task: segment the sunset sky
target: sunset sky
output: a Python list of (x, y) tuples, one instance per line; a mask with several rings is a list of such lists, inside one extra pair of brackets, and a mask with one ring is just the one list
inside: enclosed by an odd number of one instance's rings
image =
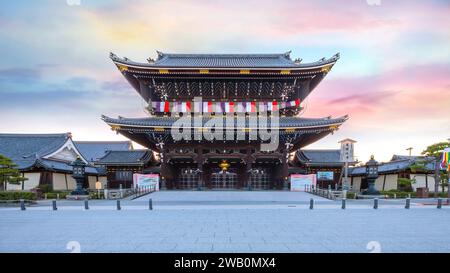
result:
[(338, 141), (344, 138), (351, 138), (358, 141), (355, 146), (357, 158), (365, 162), (372, 153), (380, 161), (386, 161), (394, 154), (407, 154), (406, 148), (413, 147), (413, 154), (417, 154), (430, 144), (450, 139), (450, 1), (375, 0), (309, 1), (132, 1), (80, 0), (80, 5), (74, 0), (32, 1), (0, 1), (0, 133), (49, 133), (72, 132), (74, 140), (121, 140), (126, 138), (116, 134), (99, 118), (103, 114), (110, 116), (145, 117), (144, 103), (115, 67), (109, 58), (109, 51), (142, 63), (149, 57), (156, 58), (156, 50), (174, 53), (280, 53), (292, 50), (291, 57), (311, 62), (340, 53), (341, 57), (330, 73), (305, 102), (304, 117), (351, 116), (338, 132), (319, 141), (307, 148), (338, 148)]

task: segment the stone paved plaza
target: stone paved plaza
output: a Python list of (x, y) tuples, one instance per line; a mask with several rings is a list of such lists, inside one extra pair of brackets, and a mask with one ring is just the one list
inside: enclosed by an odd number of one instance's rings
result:
[[(369, 252), (373, 251), (390, 252), (450, 252), (450, 238), (447, 233), (450, 222), (450, 208), (447, 206), (439, 210), (434, 207), (414, 205), (408, 211), (400, 205), (384, 206), (377, 210), (371, 209), (368, 203), (349, 203), (346, 211), (339, 208), (340, 201), (321, 200), (315, 210), (308, 210), (306, 201), (312, 196), (305, 193), (264, 193), (258, 197), (257, 192), (203, 192), (199, 195), (192, 192), (178, 192), (178, 198), (171, 192), (160, 192), (124, 204), (122, 211), (117, 211), (110, 201), (94, 203), (88, 211), (82, 210), (82, 201), (75, 207), (73, 202), (66, 204), (60, 201), (58, 211), (53, 211), (44, 203), (21, 212), (18, 208), (0, 208), (0, 252), (71, 252), (67, 247), (73, 241), (80, 245), (80, 252)], [(273, 200), (290, 194), (294, 205), (274, 202)], [(253, 195), (254, 202), (266, 200), (265, 204), (252, 205), (240, 199)], [(223, 203), (213, 204), (216, 197), (221, 198), (226, 195), (230, 197), (218, 201), (237, 201), (237, 205)], [(150, 211), (145, 204), (150, 196), (155, 200), (154, 210)], [(199, 203), (183, 204), (182, 201), (193, 201), (194, 196)], [(172, 205), (157, 202), (179, 202)]]

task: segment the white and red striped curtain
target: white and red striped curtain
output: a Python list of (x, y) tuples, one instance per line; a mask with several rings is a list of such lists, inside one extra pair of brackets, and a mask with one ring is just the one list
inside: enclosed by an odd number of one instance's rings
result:
[(157, 112), (203, 112), (210, 113), (214, 112), (221, 113), (247, 113), (254, 112), (275, 111), (287, 108), (300, 106), (300, 100), (296, 98), (296, 100), (284, 102), (275, 101), (263, 102), (217, 102), (205, 101), (201, 102), (187, 101), (180, 102), (158, 101), (152, 102), (152, 108)]

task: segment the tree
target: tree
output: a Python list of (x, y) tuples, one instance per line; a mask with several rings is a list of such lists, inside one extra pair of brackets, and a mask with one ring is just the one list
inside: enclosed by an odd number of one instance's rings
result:
[[(439, 164), (442, 154), (444, 149), (450, 147), (450, 143), (448, 142), (441, 142), (430, 145), (424, 151), (422, 151), (422, 155), (426, 155), (425, 156), (434, 158), (434, 160), (435, 164)], [(444, 192), (446, 187), (448, 186), (446, 177), (445, 171), (441, 170), (440, 171), (438, 166), (436, 166), (435, 181), (436, 179), (437, 185), (441, 185), (442, 189), (442, 192)]]
[(438, 142), (440, 143), (436, 143), (429, 146), (421, 153), (423, 155), (438, 158), (436, 159), (440, 160), (442, 153), (444, 149), (450, 147), (450, 143), (448, 142)]
[(12, 160), (5, 156), (0, 154), (0, 181), (3, 185), (3, 190), (4, 190), (8, 189), (6, 187), (7, 183), (14, 184), (19, 184), (24, 181), (28, 179), (26, 178), (21, 176), (19, 171), (17, 168), (17, 166)]

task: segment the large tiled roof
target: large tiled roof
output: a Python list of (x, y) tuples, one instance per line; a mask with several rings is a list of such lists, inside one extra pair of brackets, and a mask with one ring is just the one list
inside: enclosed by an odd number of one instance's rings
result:
[(102, 165), (108, 165), (123, 164), (127, 165), (138, 164), (144, 164), (150, 160), (152, 155), (152, 151), (148, 150), (130, 150), (128, 151), (108, 151), (106, 155), (98, 160), (97, 164)]
[[(112, 118), (104, 116), (101, 118), (107, 123), (111, 125), (127, 125), (131, 126), (154, 127), (169, 127), (173, 125), (175, 121), (180, 119), (176, 117), (158, 117), (136, 118)], [(340, 124), (346, 121), (348, 117), (344, 116), (345, 117), (333, 118), (309, 118), (287, 117), (280, 117), (279, 124), (280, 128), (303, 127), (316, 127), (331, 125), (336, 124)], [(248, 117), (246, 120), (246, 124), (236, 124), (239, 120), (235, 118), (235, 126), (248, 126), (249, 122)], [(210, 120), (212, 118), (203, 118), (203, 125)], [(194, 125), (194, 119), (192, 119), (192, 125)], [(223, 124), (226, 125), (225, 119)], [(270, 117), (268, 120), (270, 124)]]
[(176, 67), (209, 68), (284, 68), (299, 68), (324, 65), (335, 62), (339, 59), (339, 54), (337, 54), (331, 58), (327, 59), (324, 58), (316, 62), (302, 64), (291, 59), (290, 52), (274, 54), (177, 54), (157, 52), (158, 53), (158, 57), (155, 61), (151, 60), (147, 63), (140, 63), (131, 61), (126, 58), (120, 58), (113, 54), (112, 52), (110, 56), (113, 61), (125, 63), (131, 65), (151, 67)]
[[(72, 172), (72, 167), (69, 162), (65, 162), (49, 159), (45, 159), (44, 157), (56, 151), (64, 145), (71, 137), (71, 133), (63, 133), (61, 134), (0, 134), (0, 154), (4, 155), (12, 160), (20, 170), (29, 170), (35, 168), (42, 168), (47, 170), (51, 170), (65, 172)], [(86, 173), (91, 174), (101, 174), (103, 170), (90, 166), (86, 166)]]
[(95, 162), (102, 157), (108, 152), (106, 151), (114, 150), (118, 151), (119, 150), (128, 150), (132, 149), (132, 145), (131, 141), (74, 141), (76, 146), (85, 159), (91, 162)]
[(55, 151), (65, 143), (70, 136), (69, 132), (64, 134), (0, 134), (0, 153), (13, 160), (17, 164), (20, 169), (32, 167), (36, 160)]

